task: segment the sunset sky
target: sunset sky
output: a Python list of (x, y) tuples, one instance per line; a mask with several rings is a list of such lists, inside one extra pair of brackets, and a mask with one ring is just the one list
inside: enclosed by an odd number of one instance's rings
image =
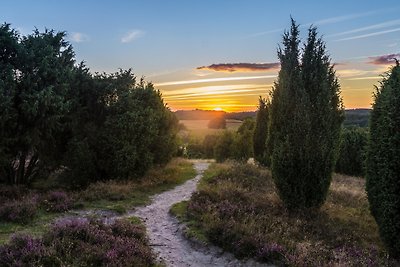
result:
[(84, 61), (93, 72), (114, 72), (121, 68), (132, 68), (136, 75), (154, 83), (161, 92), (171, 109), (221, 109), (229, 111), (256, 110), (259, 96), (267, 96), (279, 71), (279, 67), (276, 50), (285, 29), (289, 28), (291, 15), (300, 25), (303, 38), (312, 23), (323, 36), (340, 80), (345, 108), (363, 108), (371, 106), (372, 93), (382, 73), (394, 62), (389, 60), (394, 57), (400, 58), (400, 4), (399, 0), (387, 1), (320, 1), (254, 1), (216, 0), (180, 1), (176, 0), (110, 1), (43, 1), (24, 1), (14, 0), (1, 2), (0, 13), (1, 22), (11, 23), (21, 34), (29, 34), (35, 27), (42, 31), (46, 28), (68, 32), (67, 38), (72, 43), (78, 61)]

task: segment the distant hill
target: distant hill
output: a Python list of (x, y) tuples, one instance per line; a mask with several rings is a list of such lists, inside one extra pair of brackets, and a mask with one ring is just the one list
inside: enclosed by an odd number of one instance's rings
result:
[[(210, 120), (218, 116), (223, 116), (227, 119), (243, 120), (248, 117), (256, 117), (256, 111), (244, 112), (232, 112), (230, 113), (222, 111), (204, 110), (197, 109), (195, 110), (179, 110), (175, 112), (176, 115), (179, 120)], [(368, 127), (371, 109), (349, 109), (345, 111), (345, 119), (343, 124), (345, 128), (346, 127), (356, 126), (363, 127)]]

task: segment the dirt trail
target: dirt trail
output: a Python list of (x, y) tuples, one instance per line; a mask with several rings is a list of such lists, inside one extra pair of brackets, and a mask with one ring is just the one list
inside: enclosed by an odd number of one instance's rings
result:
[(137, 208), (132, 215), (139, 217), (144, 221), (152, 245), (159, 258), (169, 266), (267, 266), (251, 261), (242, 262), (234, 258), (232, 254), (228, 253), (224, 253), (221, 249), (211, 246), (206, 247), (187, 240), (180, 230), (180, 225), (176, 218), (175, 218), (168, 213), (173, 204), (184, 200), (188, 200), (192, 194), (196, 189), (196, 185), (202, 176), (203, 172), (210, 165), (205, 161), (195, 160), (194, 165), (197, 173), (196, 177), (173, 189), (155, 196), (150, 205)]

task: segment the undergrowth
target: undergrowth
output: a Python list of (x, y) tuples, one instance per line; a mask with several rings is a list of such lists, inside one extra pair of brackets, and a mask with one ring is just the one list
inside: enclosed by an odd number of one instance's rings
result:
[(364, 180), (352, 177), (340, 175), (334, 175), (327, 200), (320, 210), (304, 210), (303, 212), (289, 213), (278, 198), (269, 170), (246, 164), (227, 163), (229, 164), (214, 164), (205, 173), (198, 190), (192, 197), (189, 202), (175, 208), (175, 212), (182, 221), (189, 222), (188, 226), (198, 232), (202, 233), (208, 241), (234, 253), (239, 258), (255, 258), (259, 261), (273, 263), (277, 265), (292, 266), (385, 266), (393, 264), (388, 258), (387, 254), (379, 237), (377, 226), (369, 212), (368, 202), (366, 197)]

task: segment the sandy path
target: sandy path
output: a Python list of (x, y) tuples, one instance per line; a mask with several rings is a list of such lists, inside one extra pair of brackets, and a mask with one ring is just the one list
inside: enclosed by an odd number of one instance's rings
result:
[(184, 200), (188, 200), (194, 191), (199, 180), (202, 176), (203, 171), (208, 167), (209, 163), (203, 161), (197, 160), (193, 163), (198, 175), (193, 179), (189, 180), (185, 183), (170, 190), (155, 196), (150, 205), (138, 208), (131, 214), (141, 218), (145, 223), (150, 241), (158, 257), (169, 266), (267, 266), (251, 261), (243, 262), (236, 259), (229, 253), (223, 253), (220, 248), (202, 246), (189, 241), (185, 238), (180, 230), (180, 225), (176, 219), (168, 213), (173, 204)]

